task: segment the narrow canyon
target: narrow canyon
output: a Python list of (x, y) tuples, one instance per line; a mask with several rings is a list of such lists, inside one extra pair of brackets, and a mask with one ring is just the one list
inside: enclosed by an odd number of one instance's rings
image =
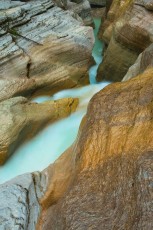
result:
[(153, 100), (153, 0), (0, 0), (0, 163), (0, 230), (153, 230)]

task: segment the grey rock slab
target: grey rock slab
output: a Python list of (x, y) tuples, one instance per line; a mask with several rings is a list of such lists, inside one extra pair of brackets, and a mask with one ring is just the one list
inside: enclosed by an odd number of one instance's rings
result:
[(16, 177), (16, 178), (4, 184), (0, 185), (0, 230), (22, 230), (20, 229), (27, 230), (33, 230), (35, 229), (40, 212), (39, 198), (43, 195), (46, 188), (46, 180), (45, 176), (40, 174), (39, 172), (35, 172), (35, 173), (24, 174), (24, 175)]

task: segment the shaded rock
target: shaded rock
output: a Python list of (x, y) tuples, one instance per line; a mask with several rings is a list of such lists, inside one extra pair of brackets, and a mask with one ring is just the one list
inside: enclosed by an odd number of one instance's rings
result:
[(113, 38), (112, 38), (105, 54), (104, 57), (103, 63), (99, 66), (98, 70), (98, 74), (97, 78), (100, 82), (102, 79), (103, 78), (107, 80), (120, 81), (122, 76), (124, 76), (129, 68), (135, 61), (137, 58), (137, 53), (128, 49), (125, 47), (120, 46), (120, 44)]
[(67, 0), (66, 6), (66, 10), (67, 9), (74, 12), (76, 14), (80, 16), (80, 17), (83, 21), (85, 25), (89, 26), (93, 26), (93, 20), (91, 12), (91, 8), (88, 0), (72, 0), (74, 1)]
[[(102, 33), (100, 36), (108, 47), (104, 55), (103, 63), (99, 67), (97, 79), (100, 81), (103, 79), (116, 81), (120, 81), (124, 77), (128, 70), (130, 66), (134, 64), (139, 54), (150, 45), (153, 41), (153, 25), (152, 23), (153, 19), (153, 15), (152, 11), (148, 11), (145, 7), (135, 4), (131, 5), (131, 1), (125, 1), (124, 7), (121, 5), (119, 9), (120, 13), (115, 13), (115, 9), (117, 9), (117, 1), (114, 0), (108, 13), (106, 21), (102, 29)], [(118, 55), (120, 52), (120, 58)]]
[[(13, 79), (20, 79), (26, 82), (29, 80), (29, 84), (31, 84), (31, 79), (35, 82), (34, 91), (42, 89), (43, 92), (51, 91), (50, 93), (55, 92), (61, 89), (74, 87), (75, 86), (84, 84), (88, 82), (87, 72), (92, 62), (91, 52), (93, 47), (94, 39), (92, 28), (83, 26), (83, 23), (77, 20), (73, 17), (74, 13), (69, 11), (65, 11), (56, 6), (51, 0), (44, 0), (42, 1), (33, 1), (23, 2), (17, 1), (15, 2), (9, 1), (2, 5), (3, 10), (1, 10), (0, 21), (0, 35), (1, 33), (0, 42), (0, 79), (12, 80)], [(15, 87), (12, 93), (9, 94), (15, 94)], [(18, 86), (17, 88), (17, 95), (18, 93)]]
[(38, 200), (43, 194), (45, 190), (46, 184), (46, 180), (44, 176), (39, 173), (33, 173), (31, 174), (27, 174), (20, 176), (17, 177), (9, 182), (6, 183), (2, 185), (0, 185), (0, 198), (1, 202), (0, 213), (0, 229), (3, 230), (7, 229), (8, 230), (22, 230), (20, 229), (29, 230), (34, 230), (36, 226), (37, 220), (39, 216), (40, 212), (40, 206)]
[(143, 51), (143, 53), (141, 53), (134, 64), (135, 65), (132, 65), (129, 69), (127, 73), (123, 79), (123, 81), (125, 81), (131, 79), (133, 77), (137, 76), (137, 75), (142, 73), (148, 68), (149, 68), (153, 67), (153, 44), (151, 44), (148, 48)]
[(93, 5), (102, 6), (106, 6), (106, 0), (89, 0), (90, 4)]
[(45, 172), (48, 182), (47, 191), (41, 200), (43, 209), (40, 220), (38, 225), (38, 229), (62, 230), (73, 229), (100, 229), (119, 229), (143, 229), (150, 230), (153, 228), (152, 213), (152, 187), (153, 175), (152, 171), (153, 157), (153, 141), (152, 137), (153, 133), (153, 93), (153, 69), (149, 69), (141, 75), (126, 82), (118, 83), (110, 85), (98, 93), (91, 99), (86, 117), (83, 121), (81, 127), (78, 137), (74, 145), (68, 150), (52, 165)]
[(101, 18), (102, 22), (104, 20), (106, 11), (106, 8), (104, 7), (101, 8), (101, 7), (96, 8), (95, 6), (93, 9), (92, 7), (92, 16), (96, 18), (99, 17), (97, 18)]
[(1, 129), (0, 130), (0, 164), (3, 164), (21, 142), (26, 139), (30, 139), (33, 136), (45, 126), (49, 123), (53, 122), (58, 119), (65, 117), (74, 112), (78, 104), (78, 99), (73, 99), (69, 98), (61, 99), (57, 101), (50, 101), (42, 104), (32, 103), (28, 102), (28, 100), (22, 97), (17, 97), (1, 102), (0, 105), (0, 118), (1, 116), (0, 125)]
[[(147, 10), (143, 7), (137, 5), (133, 5), (133, 7), (128, 10), (125, 14), (125, 16), (118, 20), (115, 25), (115, 31), (114, 36), (117, 42), (134, 51), (140, 52), (144, 50), (149, 45), (153, 42), (153, 37), (152, 39), (153, 33), (153, 23), (152, 25), (153, 17), (153, 12)], [(125, 20), (129, 20), (128, 22)]]

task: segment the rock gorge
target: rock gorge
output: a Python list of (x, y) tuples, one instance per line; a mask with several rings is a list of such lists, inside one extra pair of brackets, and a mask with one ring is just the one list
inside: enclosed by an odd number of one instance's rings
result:
[[(93, 32), (91, 27), (85, 27), (81, 18), (73, 11), (65, 11), (58, 7), (51, 0), (35, 1), (12, 1), (9, 0), (0, 2), (0, 109), (1, 118), (0, 162), (1, 165), (14, 150), (14, 146), (18, 146), (22, 135), (30, 136), (42, 127), (42, 124), (56, 120), (70, 114), (75, 109), (77, 104), (74, 99), (62, 100), (58, 102), (41, 105), (30, 103), (19, 96), (30, 97), (35, 94), (41, 94), (53, 93), (61, 89), (74, 87), (87, 84), (88, 80), (87, 72), (93, 60), (91, 54), (94, 41)], [(83, 11), (85, 10), (83, 6), (78, 3), (78, 8)], [(40, 109), (43, 114), (38, 114)], [(88, 9), (91, 9), (88, 2)], [(25, 132), (24, 129), (30, 129)]]
[[(104, 58), (99, 67), (97, 77), (98, 81), (105, 79), (122, 82), (113, 83), (97, 93), (90, 100), (86, 114), (82, 120), (76, 140), (56, 161), (41, 172), (33, 172), (18, 176), (10, 181), (0, 185), (0, 229), (5, 230), (36, 230), (68, 230), (75, 229), (84, 230), (89, 229), (102, 230), (120, 229), (131, 230), (153, 230), (153, 224), (153, 127), (153, 47), (152, 43), (153, 35), (153, 0), (106, 0), (106, 17), (100, 28), (99, 37), (104, 43)], [(87, 25), (92, 25), (92, 19), (89, 14), (90, 6), (87, 1), (88, 8), (87, 14), (83, 13), (82, 20), (80, 12), (84, 12), (83, 1), (67, 2), (60, 1), (54, 3), (50, 0), (36, 1), (2, 1), (3, 8), (0, 12), (1, 32), (1, 38), (0, 99), (1, 126), (0, 131), (0, 154), (5, 156), (2, 161), (10, 154), (10, 149), (26, 138), (30, 138), (47, 124), (68, 115), (75, 110), (78, 104), (78, 98), (68, 98), (57, 101), (49, 101), (39, 104), (28, 101), (31, 96), (39, 94), (51, 94), (64, 88), (78, 87), (88, 83), (88, 70), (93, 62), (91, 54), (94, 41), (93, 30)], [(80, 7), (80, 11), (75, 10)]]

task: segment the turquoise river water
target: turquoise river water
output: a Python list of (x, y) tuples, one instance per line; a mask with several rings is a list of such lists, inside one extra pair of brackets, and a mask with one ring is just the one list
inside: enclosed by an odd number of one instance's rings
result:
[(110, 83), (104, 82), (97, 84), (96, 79), (97, 70), (99, 65), (102, 61), (102, 52), (103, 46), (102, 42), (98, 39), (97, 35), (101, 21), (98, 17), (94, 19), (95, 25), (94, 33), (95, 35), (95, 44), (93, 49), (92, 54), (95, 60), (96, 64), (90, 68), (89, 72), (90, 80), (90, 85), (83, 87), (74, 89), (64, 90), (57, 93), (51, 97), (43, 97), (35, 98), (33, 101), (40, 103), (47, 100), (56, 100), (62, 98), (71, 97), (75, 97), (79, 98), (79, 106), (76, 112), (68, 117), (57, 122), (51, 125), (46, 128), (35, 137), (28, 142), (25, 143), (15, 151), (15, 152), (8, 160), (4, 165), (0, 167), (0, 183), (3, 183), (8, 180), (18, 175), (28, 172), (42, 170), (55, 161), (74, 141), (77, 135), (78, 129), (82, 118), (86, 112), (86, 109), (89, 101), (94, 94)]

